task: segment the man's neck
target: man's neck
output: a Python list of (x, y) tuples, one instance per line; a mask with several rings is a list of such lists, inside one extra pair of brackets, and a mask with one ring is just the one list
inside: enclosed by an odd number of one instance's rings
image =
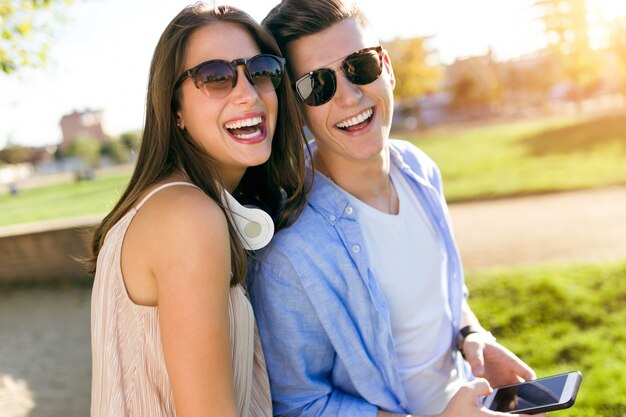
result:
[(390, 178), (390, 162), (389, 151), (386, 147), (378, 157), (365, 161), (347, 160), (331, 156), (317, 150), (314, 157), (315, 168), (330, 179), (338, 186), (353, 196), (377, 210), (392, 214), (397, 214), (397, 196)]

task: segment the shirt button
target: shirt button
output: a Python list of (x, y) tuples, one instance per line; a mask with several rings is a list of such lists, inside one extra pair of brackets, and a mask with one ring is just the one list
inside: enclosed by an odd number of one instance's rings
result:
[(336, 220), (336, 216), (334, 215), (330, 215), (329, 218), (330, 221), (333, 222)]
[(355, 253), (359, 253), (361, 250), (360, 246), (358, 245), (353, 245), (352, 250)]
[(348, 206), (347, 208), (346, 206), (345, 212), (347, 215), (351, 215), (353, 212), (353, 211), (352, 207)]

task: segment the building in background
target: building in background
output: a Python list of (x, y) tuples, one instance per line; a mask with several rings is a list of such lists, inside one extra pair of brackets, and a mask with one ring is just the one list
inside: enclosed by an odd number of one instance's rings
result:
[(66, 152), (70, 143), (73, 140), (80, 137), (87, 137), (96, 139), (102, 146), (110, 142), (110, 137), (105, 130), (104, 113), (102, 110), (91, 110), (87, 109), (81, 112), (75, 111), (70, 114), (63, 116), (60, 122), (63, 136), (59, 149), (62, 154)]

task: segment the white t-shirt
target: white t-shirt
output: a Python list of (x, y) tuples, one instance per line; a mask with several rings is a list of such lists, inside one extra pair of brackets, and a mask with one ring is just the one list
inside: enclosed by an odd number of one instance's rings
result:
[(389, 308), (392, 333), (397, 357), (399, 374), (408, 399), (411, 412), (420, 415), (430, 415), (440, 413), (462, 383), (454, 363), (451, 351), (452, 341), (452, 328), (446, 276), (446, 256), (443, 244), (406, 180), (392, 167), (391, 176), (399, 198), (399, 214), (393, 215), (381, 212), (350, 195), (350, 199), (356, 210), (367, 250), (371, 271), (386, 299)]

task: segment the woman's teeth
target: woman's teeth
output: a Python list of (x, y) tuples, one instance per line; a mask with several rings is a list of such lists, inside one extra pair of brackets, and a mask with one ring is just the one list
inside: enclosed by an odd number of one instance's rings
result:
[(256, 137), (261, 134), (261, 130), (257, 127), (258, 128), (255, 128), (254, 132), (250, 133), (239, 133), (231, 132), (233, 135), (240, 139), (249, 139), (255, 137)]
[(231, 134), (240, 139), (248, 139), (256, 137), (262, 133), (262, 131), (259, 125), (262, 123), (263, 119), (259, 116), (250, 118), (242, 119), (235, 122), (230, 122), (225, 124), (225, 128), (228, 129)]
[(262, 117), (258, 116), (259, 117), (255, 117), (246, 119), (239, 120), (235, 122), (226, 123), (225, 127), (230, 130), (231, 129), (238, 129), (244, 127), (254, 126), (260, 124), (262, 121)]

